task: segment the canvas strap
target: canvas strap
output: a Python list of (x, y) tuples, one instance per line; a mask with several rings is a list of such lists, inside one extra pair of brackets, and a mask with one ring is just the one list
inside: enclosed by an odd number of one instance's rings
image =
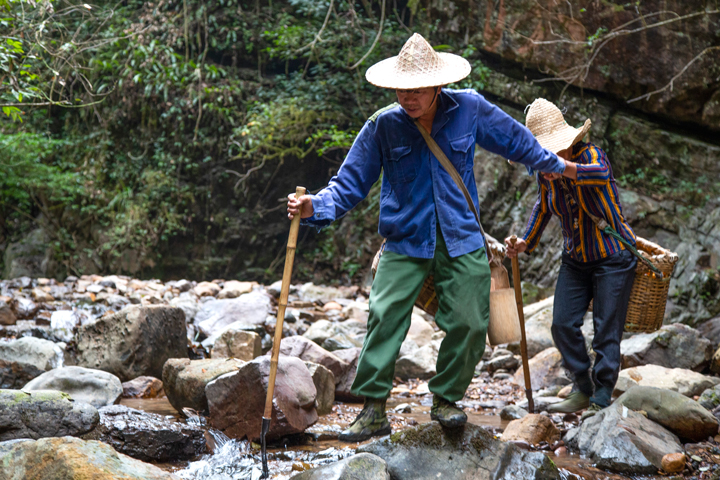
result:
[(478, 223), (485, 247), (489, 262), (493, 261), (493, 254), (490, 248), (477, 211), (471, 196), (466, 187), (461, 177), (441, 148), (419, 121), (415, 120), (415, 124), (419, 130), (431, 151), (445, 169), (448, 172), (455, 183), (462, 192), (470, 209), (474, 215)]

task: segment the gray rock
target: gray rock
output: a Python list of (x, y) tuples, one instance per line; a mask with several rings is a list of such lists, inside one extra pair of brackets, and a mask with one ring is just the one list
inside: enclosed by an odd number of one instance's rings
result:
[(180, 480), (177, 476), (164, 471), (157, 467), (118, 453), (110, 446), (102, 442), (94, 441), (86, 441), (71, 437), (37, 439), (0, 443), (0, 462), (3, 466), (4, 480), (74, 480), (82, 478), (95, 479), (153, 480)]
[(712, 343), (713, 350), (717, 350), (720, 345), (720, 316), (719, 316), (700, 324), (696, 328), (699, 333), (706, 338)]
[(720, 379), (703, 375), (690, 370), (677, 368), (673, 369), (655, 365), (645, 365), (621, 370), (614, 391), (614, 395), (620, 395), (636, 385), (661, 388), (675, 391), (688, 397), (699, 395), (707, 389), (720, 383)]
[[(269, 337), (263, 325), (261, 324), (249, 324), (242, 321), (238, 321), (230, 324), (217, 331), (212, 335), (201, 342), (202, 346), (209, 350), (213, 348), (216, 341), (225, 333), (231, 331), (244, 331), (256, 333), (261, 337), (261, 346), (266, 336), (270, 339), (270, 344), (268, 348), (271, 348), (272, 344), (272, 337)], [(192, 328), (197, 328), (194, 324)]]
[[(345, 348), (353, 348), (358, 346), (362, 346), (363, 339), (367, 331), (367, 323), (356, 320), (348, 320), (344, 322), (331, 322), (327, 320), (319, 320), (311, 325), (311, 327), (302, 335), (306, 338), (326, 348), (324, 343), (329, 339), (335, 337), (335, 342)], [(334, 348), (334, 346), (329, 346), (335, 350), (341, 350), (341, 348)]]
[(400, 355), (396, 362), (395, 369), (395, 377), (405, 380), (412, 378), (427, 379), (431, 378), (436, 375), (436, 366), (440, 341), (428, 344), (422, 347), (403, 351)]
[(16, 314), (19, 319), (32, 319), (39, 309), (41, 307), (31, 300), (27, 298), (16, 296), (14, 300), (14, 309)]
[(718, 420), (697, 402), (678, 393), (670, 390), (648, 387), (635, 386), (631, 388), (617, 399), (614, 403), (623, 405), (632, 410), (646, 412), (649, 419), (663, 426), (685, 441), (697, 442), (705, 440), (709, 437), (714, 437), (718, 432)]
[(235, 358), (244, 361), (249, 361), (261, 355), (262, 355), (262, 341), (261, 336), (254, 332), (244, 330), (228, 329), (221, 334), (219, 338), (215, 341), (211, 351), (212, 358)]
[(622, 368), (628, 368), (643, 365), (652, 364), (672, 368), (681, 368), (699, 371), (709, 364), (713, 354), (712, 344), (696, 330), (686, 325), (678, 324), (669, 324), (654, 332), (637, 334), (621, 342)]
[(390, 480), (386, 462), (382, 459), (374, 455), (366, 453), (361, 453), (337, 462), (312, 469), (291, 477), (292, 480)]
[(510, 353), (509, 355), (500, 356), (493, 358), (484, 364), (489, 372), (493, 373), (500, 369), (509, 370), (515, 370), (520, 364), (520, 360)]
[(349, 367), (348, 363), (342, 360), (332, 353), (324, 349), (305, 337), (299, 336), (292, 336), (282, 340), (280, 346), (280, 354), (299, 358), (304, 361), (311, 362), (322, 365), (331, 371), (336, 379), (340, 379), (345, 373)]
[(340, 332), (325, 340), (321, 346), (326, 350), (332, 352), (339, 350), (358, 347), (362, 347), (364, 338), (364, 335), (350, 335), (344, 332)]
[(357, 373), (357, 365), (359, 357), (362, 348), (351, 348), (337, 351), (333, 354), (348, 364), (348, 368), (339, 379), (336, 378), (335, 398), (347, 402), (362, 402), (362, 397), (356, 396), (351, 392), (351, 388)]
[[(18, 242), (10, 243), (4, 250), (4, 269), (2, 278), (28, 277), (41, 277), (45, 276), (49, 262), (51, 261), (53, 249), (49, 244), (49, 239), (43, 228), (38, 228), (33, 230)], [(28, 285), (22, 287), (26, 289)]]
[(475, 480), (560, 479), (560, 473), (551, 460), (542, 453), (521, 451), (516, 445), (495, 440), (492, 434), (480, 427), (472, 424), (467, 424), (462, 428), (444, 429), (436, 422), (431, 422), (396, 433), (390, 436), (358, 448), (358, 452), (374, 454), (386, 461), (391, 478), (395, 480), (434, 480), (440, 478), (451, 480)]
[(512, 420), (520, 419), (528, 415), (528, 411), (516, 405), (507, 405), (501, 410), (500, 415), (500, 419), (509, 421)]
[(720, 384), (710, 388), (706, 389), (700, 396), (698, 403), (708, 410), (712, 411), (720, 405)]
[[(185, 319), (188, 324), (193, 322), (196, 315), (200, 309), (200, 305), (191, 294), (181, 294), (181, 295), (170, 300), (169, 304), (170, 306), (182, 309), (185, 315)], [(189, 282), (183, 285), (191, 289), (191, 286)]]
[(62, 365), (64, 358), (63, 348), (53, 342), (33, 337), (22, 337), (21, 339), (6, 341), (0, 339), (0, 388), (20, 388), (28, 382), (45, 372)]
[(107, 372), (74, 366), (70, 366), (51, 370), (32, 380), (23, 387), (23, 391), (30, 392), (40, 390), (56, 390), (69, 394), (74, 401), (87, 403), (97, 408), (112, 405), (117, 402), (123, 392), (123, 387), (118, 377)]
[(210, 337), (222, 330), (227, 326), (238, 321), (248, 324), (262, 325), (270, 312), (270, 297), (262, 291), (254, 291), (232, 299), (212, 300), (202, 303), (200, 311), (195, 316), (195, 323), (203, 334)]
[(297, 291), (298, 295), (302, 301), (311, 302), (319, 301), (326, 303), (337, 298), (341, 298), (345, 296), (338, 288), (321, 285), (317, 285), (310, 283), (303, 284)]
[(184, 359), (170, 359), (164, 364), (162, 377), (163, 387), (168, 399), (175, 409), (181, 412), (185, 406), (201, 412), (207, 410), (208, 406), (205, 390), (206, 385), (218, 377), (227, 373), (236, 371), (245, 363), (240, 360), (234, 359), (214, 359), (192, 360)]
[(97, 410), (92, 406), (86, 403), (74, 402), (68, 394), (56, 391), (39, 391), (28, 393), (18, 390), (0, 390), (0, 441), (22, 438), (34, 439), (69, 435), (74, 436), (79, 436), (93, 429), (97, 424), (99, 419)]
[(322, 365), (315, 363), (304, 361), (311, 375), (317, 391), (316, 402), (316, 408), (319, 416), (325, 415), (331, 413), (335, 397), (335, 378), (332, 372)]
[[(211, 424), (231, 438), (241, 438), (256, 439), (260, 437), (261, 422), (257, 420), (263, 417), (270, 366), (270, 356), (262, 356), (244, 364), (238, 371), (222, 375), (209, 383), (206, 388)], [(302, 432), (317, 421), (318, 417), (315, 406), (317, 391), (309, 371), (301, 360), (293, 357), (280, 356), (275, 383), (272, 420), (267, 437), (269, 439)]]
[[(533, 390), (539, 390), (551, 387), (563, 386), (571, 383), (562, 365), (562, 358), (559, 351), (553, 347), (545, 350), (530, 359), (528, 363), (531, 374), (531, 383)], [(513, 382), (524, 387), (524, 370), (522, 366), (514, 373)]]
[(664, 455), (683, 451), (682, 445), (674, 434), (640, 414), (619, 404), (614, 404), (581, 423), (580, 427), (570, 430), (564, 440), (567, 445), (585, 455), (599, 468), (626, 474), (652, 474), (661, 468), (661, 460)]
[(204, 432), (201, 426), (177, 422), (166, 416), (145, 412), (120, 405), (113, 405), (99, 409), (100, 421), (97, 428), (82, 438), (89, 440), (99, 440), (112, 446), (116, 451), (143, 461), (166, 462), (176, 460), (186, 460), (206, 452), (207, 448)]
[(107, 371), (119, 377), (122, 382), (141, 376), (161, 377), (163, 366), (169, 358), (187, 358), (188, 353), (184, 312), (178, 308), (163, 306), (130, 306), (115, 314), (102, 317), (95, 322), (78, 328), (77, 334), (76, 363), (80, 366)]

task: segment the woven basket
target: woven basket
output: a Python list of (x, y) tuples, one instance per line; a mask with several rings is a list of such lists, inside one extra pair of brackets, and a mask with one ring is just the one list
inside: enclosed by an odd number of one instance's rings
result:
[(678, 255), (640, 237), (636, 237), (636, 246), (637, 250), (663, 273), (664, 279), (659, 279), (644, 262), (637, 261), (636, 273), (631, 293), (625, 324), (625, 332), (649, 332), (656, 331), (662, 326), (666, 307), (668, 291), (675, 265), (678, 260)]

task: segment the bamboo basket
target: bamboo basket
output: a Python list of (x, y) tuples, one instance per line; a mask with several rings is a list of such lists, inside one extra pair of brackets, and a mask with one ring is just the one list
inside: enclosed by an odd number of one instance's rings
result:
[(644, 262), (638, 260), (635, 277), (631, 292), (625, 324), (625, 332), (649, 332), (656, 331), (662, 326), (665, 312), (669, 287), (674, 268), (678, 260), (678, 255), (663, 248), (658, 245), (640, 237), (636, 237), (636, 249), (663, 273), (663, 279), (658, 278)]

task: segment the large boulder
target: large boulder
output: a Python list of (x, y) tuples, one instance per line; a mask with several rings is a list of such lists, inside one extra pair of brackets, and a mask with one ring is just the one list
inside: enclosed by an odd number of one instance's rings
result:
[(614, 395), (620, 395), (636, 385), (672, 390), (689, 397), (699, 395), (704, 391), (720, 383), (720, 379), (703, 375), (690, 370), (675, 368), (667, 368), (656, 365), (645, 365), (621, 370), (614, 391)]
[(116, 452), (110, 445), (96, 441), (87, 441), (67, 436), (59, 438), (48, 438), (37, 440), (22, 440), (0, 443), (0, 463), (3, 467), (4, 479), (11, 480), (63, 480), (96, 479), (151, 480), (181, 480), (176, 476), (164, 471), (158, 467)]
[(20, 388), (34, 378), (45, 372), (62, 365), (64, 353), (60, 346), (50, 341), (33, 337), (23, 337), (19, 339), (7, 341), (0, 340), (0, 388)]
[(370, 453), (383, 459), (387, 464), (390, 475), (394, 480), (434, 480), (440, 478), (451, 480), (478, 480), (557, 479), (561, 478), (558, 470), (551, 460), (542, 453), (524, 451), (512, 444), (495, 440), (492, 434), (481, 427), (468, 423), (463, 427), (451, 429), (443, 429), (436, 421), (404, 430), (369, 444), (359, 447), (357, 451), (361, 453)]
[(122, 383), (123, 392), (122, 395), (123, 398), (155, 398), (164, 394), (163, 384), (161, 380), (154, 377), (146, 376), (141, 376), (127, 382)]
[(345, 372), (349, 367), (348, 363), (342, 360), (332, 353), (324, 349), (305, 337), (299, 336), (293, 336), (282, 339), (280, 346), (280, 354), (299, 358), (304, 361), (311, 362), (322, 365), (332, 372), (336, 379), (340, 379)]
[(361, 453), (336, 462), (311, 469), (291, 477), (291, 480), (390, 480), (390, 476), (388, 470), (386, 462), (382, 459), (374, 455), (366, 453)]
[(564, 440), (569, 447), (578, 450), (587, 457), (599, 468), (627, 474), (655, 474), (662, 466), (662, 459), (665, 454), (683, 452), (682, 446), (675, 435), (641, 414), (619, 404), (613, 404), (585, 421), (580, 426), (569, 431)]
[[(221, 376), (209, 383), (206, 388), (211, 425), (232, 438), (256, 439), (260, 437), (261, 419), (263, 417), (270, 370), (270, 356), (262, 356), (244, 364), (239, 370)], [(303, 361), (295, 357), (280, 356), (275, 383), (271, 426), (267, 435), (269, 439), (302, 432), (317, 421), (318, 417), (315, 405), (317, 393), (312, 377)]]
[(710, 361), (713, 354), (712, 343), (696, 330), (686, 325), (680, 324), (669, 324), (654, 332), (637, 334), (621, 342), (622, 368), (628, 368), (643, 365), (652, 364), (672, 368), (680, 368), (701, 371)]
[(107, 371), (119, 377), (121, 381), (127, 381), (143, 375), (161, 377), (163, 366), (169, 358), (188, 358), (185, 317), (183, 311), (178, 308), (163, 306), (130, 306), (117, 313), (105, 316), (90, 324), (78, 328), (76, 336), (76, 361), (79, 366)]
[(181, 412), (185, 406), (201, 412), (207, 410), (208, 405), (205, 388), (209, 383), (218, 377), (227, 373), (237, 371), (245, 362), (235, 359), (214, 359), (192, 360), (182, 358), (180, 359), (169, 359), (164, 365), (162, 378), (163, 386), (168, 399), (175, 409)]
[(237, 321), (253, 325), (263, 325), (270, 312), (270, 297), (262, 291), (254, 291), (231, 299), (211, 300), (203, 303), (200, 309), (195, 316), (195, 323), (205, 336), (210, 337), (222, 330), (227, 326)]
[(538, 444), (543, 441), (551, 445), (555, 442), (559, 440), (561, 436), (559, 431), (551, 419), (544, 415), (536, 414), (528, 414), (519, 419), (513, 420), (508, 424), (503, 432), (501, 439), (504, 441), (523, 441), (533, 445)]
[(97, 427), (83, 438), (87, 440), (99, 440), (112, 446), (116, 451), (144, 461), (165, 462), (177, 460), (186, 460), (206, 452), (207, 446), (204, 431), (200, 425), (177, 422), (166, 416), (145, 412), (120, 405), (114, 405), (99, 409), (100, 421)]
[(249, 361), (257, 357), (262, 355), (262, 340), (261, 336), (252, 331), (236, 329), (226, 329), (213, 344), (211, 354), (213, 359), (224, 358), (235, 358), (244, 361)]
[(715, 352), (720, 346), (720, 316), (719, 316), (704, 322), (696, 327), (698, 332), (712, 343), (712, 347)]
[(97, 408), (112, 405), (117, 402), (123, 392), (123, 388), (119, 378), (110, 373), (99, 370), (95, 370), (74, 366), (70, 366), (49, 371), (32, 380), (23, 387), (23, 391), (30, 392), (40, 390), (56, 390), (69, 394), (74, 401), (87, 403)]
[(74, 402), (68, 394), (56, 391), (39, 391), (28, 393), (18, 390), (0, 390), (0, 441), (22, 438), (29, 438), (34, 439), (69, 435), (74, 436), (79, 436), (95, 428), (99, 420), (97, 409), (86, 403)]
[(614, 402), (636, 411), (644, 411), (649, 419), (663, 426), (682, 439), (686, 441), (698, 442), (718, 434), (718, 421), (712, 414), (696, 401), (674, 391), (651, 387), (636, 386), (631, 388)]
[[(571, 383), (562, 365), (562, 357), (559, 351), (554, 346), (541, 352), (529, 360), (528, 364), (530, 372), (531, 382), (533, 390), (539, 390), (551, 387), (563, 386)], [(513, 382), (524, 387), (524, 370), (522, 366), (514, 373)]]

